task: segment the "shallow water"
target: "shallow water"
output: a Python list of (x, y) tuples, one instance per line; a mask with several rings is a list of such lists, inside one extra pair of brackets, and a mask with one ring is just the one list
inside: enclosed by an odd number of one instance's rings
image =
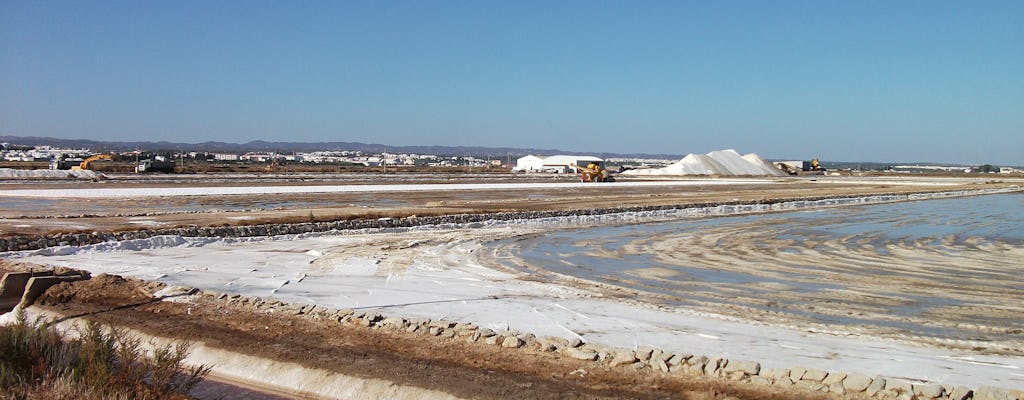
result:
[(867, 327), (881, 333), (967, 340), (1024, 339), (1024, 318), (1020, 306), (1024, 301), (1024, 194), (1005, 194), (753, 215), (679, 220), (670, 222), (572, 229), (495, 242), (491, 245), (512, 255), (506, 265), (542, 275), (547, 271), (641, 291), (640, 300), (671, 306), (701, 306), (741, 316), (790, 319), (826, 325)]

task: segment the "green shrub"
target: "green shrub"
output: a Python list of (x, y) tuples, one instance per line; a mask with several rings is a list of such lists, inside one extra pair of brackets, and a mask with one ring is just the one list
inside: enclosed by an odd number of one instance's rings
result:
[(80, 330), (78, 339), (66, 339), (47, 321), (28, 321), (23, 313), (18, 313), (15, 324), (0, 327), (0, 399), (169, 399), (182, 398), (210, 372), (210, 366), (187, 367), (182, 364), (188, 354), (189, 344), (182, 342), (173, 345), (155, 346), (152, 359), (146, 356), (139, 339), (129, 336), (125, 330), (90, 321)]

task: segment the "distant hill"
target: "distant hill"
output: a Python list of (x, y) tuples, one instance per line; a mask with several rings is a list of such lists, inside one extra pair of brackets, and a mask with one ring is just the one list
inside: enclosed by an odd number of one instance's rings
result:
[(139, 150), (146, 151), (226, 152), (237, 153), (260, 151), (283, 153), (323, 151), (360, 151), (370, 153), (380, 153), (386, 151), (390, 153), (405, 153), (430, 154), (444, 156), (467, 156), (501, 158), (510, 155), (514, 157), (530, 154), (543, 155), (563, 154), (570, 155), (592, 155), (604, 158), (627, 158), (680, 159), (682, 155), (670, 154), (609, 153), (582, 152), (553, 149), (465, 146), (401, 146), (352, 142), (270, 142), (258, 140), (245, 143), (213, 142), (191, 143), (179, 143), (163, 141), (155, 142), (123, 142), (24, 136), (0, 136), (0, 141), (13, 144), (38, 146), (43, 145), (67, 148), (86, 148), (99, 152), (114, 151), (119, 152)]

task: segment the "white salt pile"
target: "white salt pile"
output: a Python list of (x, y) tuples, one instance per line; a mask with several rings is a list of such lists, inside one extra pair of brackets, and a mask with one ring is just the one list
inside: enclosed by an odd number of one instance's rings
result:
[(106, 177), (103, 174), (90, 170), (26, 170), (6, 168), (0, 168), (0, 178), (12, 178), (27, 179), (50, 178), (83, 179), (101, 179)]
[(630, 170), (622, 172), (623, 175), (704, 175), (727, 176), (782, 176), (786, 174), (754, 153), (741, 155), (733, 149), (713, 151), (707, 154), (689, 154), (679, 161), (663, 168)]

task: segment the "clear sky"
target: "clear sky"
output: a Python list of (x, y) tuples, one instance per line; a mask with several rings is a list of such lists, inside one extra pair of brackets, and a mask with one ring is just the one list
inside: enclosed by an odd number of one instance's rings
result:
[(687, 154), (729, 148), (773, 158), (819, 158), (834, 161), (920, 161), (1024, 165), (1024, 1), (549, 1), (74, 1), (0, 1), (0, 134), (130, 141), (353, 141), (405, 145), (461, 145), (559, 148), (564, 150)]

